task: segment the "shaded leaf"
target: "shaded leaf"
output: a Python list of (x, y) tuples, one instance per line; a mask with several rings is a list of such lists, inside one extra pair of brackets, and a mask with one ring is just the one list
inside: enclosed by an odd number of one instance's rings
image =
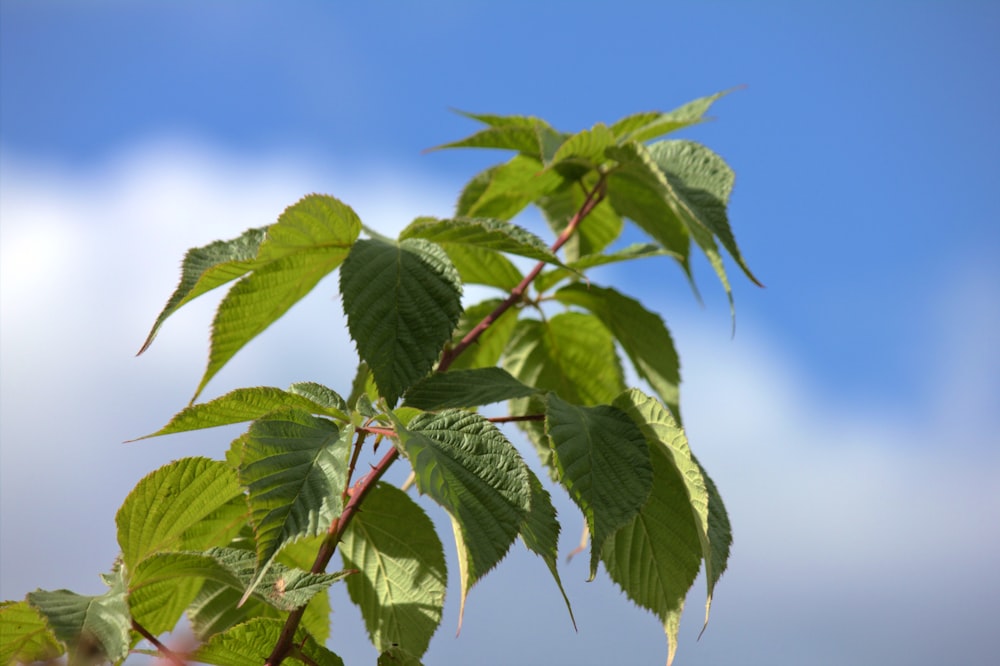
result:
[(597, 316), (619, 342), (641, 378), (647, 381), (675, 415), (679, 415), (679, 386), (680, 382), (679, 361), (672, 338), (662, 319), (642, 306), (639, 302), (613, 289), (592, 285), (575, 284), (564, 287), (555, 293), (555, 297), (564, 304), (584, 307)]
[(423, 413), (413, 418), (405, 428), (398, 422), (399, 447), (414, 469), (417, 487), (448, 511), (453, 523), (461, 573), (462, 593), (459, 626), (468, 590), (502, 559), (517, 536), (530, 506), (530, 489), (527, 468), (517, 451), (495, 426), (480, 415), (459, 410), (449, 410), (437, 414)]
[(396, 244), (375, 240), (363, 240), (356, 243), (342, 269), (340, 284), (349, 330), (362, 359), (367, 362), (382, 395), (391, 406), (411, 386), (431, 370), (445, 343), (449, 340), (461, 313), (461, 282), (458, 274), (445, 253), (440, 247), (421, 239), (408, 239)]
[(548, 167), (556, 170), (568, 179), (577, 180), (587, 173), (597, 168), (606, 161), (605, 152), (606, 148), (615, 144), (615, 137), (608, 127), (602, 123), (598, 123), (590, 129), (581, 131), (566, 138), (546, 163)]
[(441, 621), (447, 582), (447, 574), (444, 553), (433, 524), (421, 508), (404, 492), (390, 485), (380, 483), (364, 499), (364, 510), (356, 514), (344, 534), (339, 546), (346, 569), (356, 569), (360, 572), (347, 578), (346, 582), (351, 599), (360, 608), (372, 644), (381, 652), (397, 646), (418, 657), (424, 654)]
[(488, 218), (464, 218), (442, 219), (423, 217), (418, 218), (400, 233), (400, 239), (411, 238), (422, 238), (439, 244), (447, 250), (449, 245), (467, 245), (520, 256), (558, 265), (562, 265), (560, 261), (536, 235), (516, 225), (504, 221)]
[(25, 601), (17, 602), (5, 601), (0, 603), (0, 635), (0, 663), (7, 665), (17, 663), (28, 663), (53, 660), (62, 655), (65, 651), (41, 614)]
[(180, 283), (157, 318), (139, 353), (142, 354), (151, 344), (160, 327), (167, 318), (186, 303), (211, 290), (244, 275), (256, 265), (255, 259), (266, 234), (266, 228), (247, 229), (240, 237), (226, 241), (216, 241), (200, 248), (192, 248), (186, 252), (182, 265)]
[(529, 470), (529, 479), (531, 494), (531, 504), (530, 509), (521, 528), (520, 535), (526, 547), (543, 559), (554, 579), (566, 604), (574, 629), (576, 624), (570, 602), (562, 585), (558, 570), (558, 542), (560, 527), (550, 496), (534, 473)]
[(634, 142), (645, 142), (674, 131), (702, 122), (704, 118), (704, 114), (715, 101), (733, 90), (731, 89), (697, 99), (669, 112), (645, 112), (628, 116), (611, 125), (610, 131), (617, 137), (619, 143)]
[(48, 591), (38, 590), (27, 595), (27, 602), (43, 616), (57, 639), (66, 644), (68, 648), (70, 666), (94, 664), (124, 659), (129, 650), (131, 620), (127, 606), (124, 582), (120, 572), (104, 577), (109, 588), (104, 594), (97, 596), (84, 596), (65, 590)]
[(132, 571), (142, 559), (155, 552), (184, 550), (201, 550), (228, 542), (246, 521), (247, 510), (235, 471), (225, 463), (204, 458), (184, 458), (168, 464), (144, 477), (129, 494), (116, 516), (119, 544), (126, 567)]
[[(517, 323), (518, 311), (516, 306), (507, 310), (490, 324), (488, 328), (478, 337), (475, 343), (454, 359), (450, 367), (452, 371), (460, 369), (487, 368), (495, 366), (499, 360)], [(466, 308), (453, 335), (453, 342), (457, 344), (474, 328), (488, 316), (492, 315), (501, 303), (501, 299), (490, 299)]]
[(633, 244), (621, 249), (610, 253), (592, 254), (585, 255), (574, 261), (567, 263), (567, 269), (558, 268), (543, 272), (537, 277), (533, 283), (534, 288), (540, 293), (544, 292), (566, 278), (577, 277), (590, 268), (637, 259), (658, 256), (669, 256), (678, 260), (682, 259), (678, 255), (655, 244), (643, 243), (645, 244)]
[(318, 535), (325, 531), (342, 510), (341, 496), (347, 481), (347, 458), (353, 433), (353, 425), (340, 429), (330, 421), (295, 409), (254, 421), (246, 437), (239, 472), (240, 481), (248, 490), (251, 523), (254, 529), (258, 570), (244, 597), (248, 596), (261, 580), (282, 547), (303, 537)]
[[(563, 248), (567, 262), (575, 262), (584, 256), (602, 251), (616, 239), (622, 231), (623, 223), (620, 217), (607, 201), (601, 201), (580, 224)], [(535, 202), (543, 214), (553, 232), (559, 235), (583, 206), (587, 192), (596, 185), (596, 178), (587, 178), (579, 182), (567, 182), (561, 187), (536, 198)]]
[[(211, 637), (208, 642), (196, 651), (192, 659), (201, 663), (223, 666), (246, 666), (250, 664), (264, 664), (280, 637), (284, 622), (278, 619), (256, 618)], [(342, 659), (319, 643), (301, 627), (296, 631), (293, 641), (296, 646), (301, 645), (301, 654), (307, 658), (308, 662), (298, 658), (295, 653), (284, 660), (283, 664), (291, 666), (343, 666)]]
[(419, 659), (405, 650), (399, 647), (391, 647), (378, 656), (377, 666), (422, 666)]
[(552, 463), (559, 473), (559, 479), (584, 514), (592, 539), (590, 566), (590, 579), (594, 579), (601, 550), (609, 538), (636, 515), (649, 496), (652, 483), (648, 446), (643, 435), (629, 417), (619, 409), (608, 405), (585, 407), (571, 404), (562, 400), (554, 393), (547, 397), (545, 428), (552, 445)]
[(404, 405), (430, 411), (460, 407), (465, 408), (479, 406), (532, 395), (538, 391), (520, 382), (503, 369), (492, 367), (467, 370), (455, 370), (443, 373), (432, 374), (414, 385), (406, 394)]

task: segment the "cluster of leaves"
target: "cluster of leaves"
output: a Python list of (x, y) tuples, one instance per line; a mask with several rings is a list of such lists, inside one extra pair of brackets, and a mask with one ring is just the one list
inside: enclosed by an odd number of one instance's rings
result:
[[(186, 615), (202, 646), (182, 659), (223, 666), (343, 663), (325, 644), (329, 634), (328, 586), (342, 579), (385, 663), (418, 664), (441, 620), (447, 579), (443, 546), (431, 521), (407, 492), (380, 480), (400, 456), (410, 464), (416, 488), (444, 508), (454, 528), (463, 608), (470, 589), (501, 560), (518, 538), (544, 561), (564, 598), (556, 561), (560, 527), (549, 493), (497, 423), (512, 420), (523, 428), (554, 482), (563, 487), (582, 512), (590, 535), (590, 578), (601, 564), (632, 601), (661, 618), (673, 658), (684, 599), (703, 562), (709, 599), (730, 553), (731, 529), (719, 493), (688, 447), (678, 414), (679, 363), (671, 337), (661, 317), (613, 288), (590, 283), (585, 273), (598, 266), (656, 256), (672, 257), (689, 276), (692, 242), (704, 252), (729, 292), (718, 244), (751, 276), (731, 234), (725, 211), (734, 176), (720, 157), (700, 144), (660, 137), (701, 121), (717, 94), (666, 113), (644, 113), (568, 135), (532, 117), (469, 115), (486, 128), (446, 147), (513, 149), (514, 157), (475, 176), (464, 189), (450, 219), (418, 218), (393, 240), (366, 229), (352, 209), (331, 196), (309, 195), (287, 209), (273, 225), (187, 252), (179, 285), (158, 317), (143, 350), (171, 314), (201, 294), (236, 280), (222, 301), (213, 322), (209, 363), (191, 404), (150, 437), (243, 422), (250, 424), (221, 461), (190, 457), (170, 463), (140, 480), (117, 514), (120, 554), (100, 596), (40, 590), (2, 606), (2, 663), (50, 659), (68, 651), (71, 664), (122, 662), (145, 638), (161, 656), (183, 663), (156, 639)], [(240, 389), (206, 402), (194, 403), (210, 379), (243, 347), (338, 267), (343, 305), (361, 362), (348, 398), (317, 383)], [(538, 206), (556, 238), (551, 245), (510, 220), (530, 205)], [(645, 232), (651, 242), (625, 247), (613, 246), (628, 219)], [(496, 288), (498, 297), (462, 307), (464, 283)], [(625, 387), (619, 348), (654, 395)], [(508, 400), (512, 416), (487, 419), (478, 408)], [(365, 474), (354, 478), (360, 457), (391, 441)], [(335, 549), (342, 554), (343, 571), (325, 573)], [(524, 274), (511, 256), (538, 262)]]

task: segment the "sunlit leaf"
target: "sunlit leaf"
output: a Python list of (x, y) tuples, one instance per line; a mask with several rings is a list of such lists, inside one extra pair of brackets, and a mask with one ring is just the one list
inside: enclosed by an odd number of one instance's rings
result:
[[(210, 638), (208, 642), (196, 651), (192, 659), (200, 663), (222, 666), (245, 666), (265, 663), (273, 650), (281, 635), (284, 624), (282, 620), (266, 618), (256, 618), (231, 628)], [(282, 662), (290, 666), (343, 666), (342, 659), (319, 643), (301, 627), (294, 634), (293, 643), (305, 659), (298, 658), (294, 653)]]
[(494, 367), (468, 370), (454, 370), (449, 372), (430, 375), (413, 386), (406, 395), (405, 405), (429, 411), (458, 407), (474, 407), (532, 395), (538, 391), (520, 382), (503, 369)]
[(365, 497), (364, 510), (355, 515), (344, 534), (339, 547), (346, 568), (360, 571), (347, 578), (347, 587), (352, 600), (361, 610), (371, 642), (381, 652), (397, 646), (418, 657), (424, 654), (441, 621), (447, 581), (444, 553), (433, 524), (421, 508), (404, 492), (388, 484), (379, 484)]
[(503, 116), (488, 114), (476, 114), (458, 111), (463, 116), (480, 121), (490, 127), (461, 140), (437, 146), (434, 150), (465, 147), (478, 148), (489, 148), (515, 150), (538, 158), (554, 149), (549, 147), (559, 143), (560, 137), (546, 122), (538, 118), (526, 116)]
[(449, 340), (461, 313), (461, 280), (445, 252), (437, 245), (421, 239), (406, 239), (396, 245), (378, 240), (364, 240), (356, 243), (341, 271), (341, 290), (350, 333), (356, 344), (361, 358), (367, 362), (383, 397), (391, 406), (411, 386), (430, 371), (445, 343)]
[[(455, 358), (450, 367), (452, 370), (492, 367), (496, 365), (508, 343), (517, 321), (518, 312), (516, 307), (508, 309), (491, 323), (476, 340), (474, 344), (466, 348), (463, 353)], [(488, 316), (492, 315), (501, 303), (501, 299), (490, 299), (466, 308), (461, 317), (453, 338), (454, 344), (459, 342)]]
[(631, 419), (619, 409), (608, 405), (585, 407), (564, 402), (555, 394), (547, 396), (546, 432), (552, 443), (553, 464), (559, 473), (561, 482), (584, 514), (592, 539), (590, 566), (590, 580), (595, 576), (602, 547), (613, 534), (634, 517), (649, 496), (652, 480), (648, 448), (644, 437)]
[(0, 603), (0, 663), (5, 664), (44, 662), (55, 659), (62, 655), (65, 651), (41, 614), (25, 601), (19, 602), (5, 601)]
[(474, 177), (461, 193), (456, 208), (456, 217), (482, 217), (509, 220), (538, 198), (557, 189), (564, 184), (565, 179), (554, 170), (545, 170), (542, 162), (537, 158), (524, 155), (518, 155), (505, 163), (488, 169)]
[(666, 134), (704, 121), (705, 113), (716, 100), (732, 91), (731, 89), (697, 99), (669, 112), (645, 112), (628, 116), (614, 123), (610, 129), (620, 143), (648, 141)]
[(550, 496), (534, 473), (529, 470), (529, 478), (531, 493), (531, 507), (521, 528), (520, 535), (527, 548), (542, 558), (553, 577), (567, 606), (571, 621), (575, 628), (576, 624), (571, 605), (561, 582), (558, 570), (558, 542), (560, 527)]
[[(601, 201), (580, 224), (563, 248), (567, 262), (574, 262), (585, 256), (602, 251), (620, 235), (624, 222), (607, 201)], [(542, 212), (551, 229), (558, 234), (562, 232), (573, 218), (581, 210), (589, 190), (596, 186), (596, 178), (587, 178), (579, 182), (568, 181), (561, 187), (536, 198), (534, 202)]]

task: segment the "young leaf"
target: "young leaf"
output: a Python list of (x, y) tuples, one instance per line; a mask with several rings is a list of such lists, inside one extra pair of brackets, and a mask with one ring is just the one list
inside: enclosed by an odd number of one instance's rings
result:
[(0, 601), (0, 663), (6, 665), (18, 663), (26, 663), (54, 661), (66, 651), (58, 641), (41, 614), (26, 602)]
[(458, 111), (460, 115), (482, 122), (490, 127), (461, 140), (444, 144), (436, 147), (431, 150), (463, 147), (504, 149), (513, 150), (539, 158), (551, 149), (552, 144), (559, 141), (559, 135), (545, 121), (538, 118), (525, 116), (502, 116), (487, 114), (476, 114)]
[(455, 370), (426, 377), (413, 386), (406, 394), (404, 405), (428, 411), (433, 411), (449, 408), (469, 408), (534, 395), (537, 390), (520, 382), (503, 369), (493, 367), (468, 370)]
[(267, 238), (261, 243), (253, 271), (234, 286), (222, 301), (213, 320), (211, 346), (208, 366), (195, 394), (195, 400), (210, 379), (248, 342), (268, 327), (311, 290), (326, 275), (342, 263), (360, 231), (360, 221), (352, 209), (333, 197), (317, 195), (309, 195), (284, 211), (276, 223), (267, 228)]
[(597, 316), (615, 337), (629, 357), (639, 376), (647, 381), (679, 419), (679, 360), (670, 334), (660, 317), (644, 308), (638, 301), (623, 295), (614, 289), (576, 283), (563, 288), (555, 293), (556, 299), (565, 304), (584, 307)]
[(704, 231), (716, 236), (752, 282), (762, 286), (750, 270), (737, 245), (729, 225), (726, 208), (735, 178), (733, 171), (720, 156), (704, 146), (690, 141), (660, 141), (649, 146), (649, 154), (669, 180), (679, 201), (678, 210), (687, 223), (694, 238), (704, 247)]
[[(563, 247), (568, 262), (574, 262), (587, 255), (602, 251), (620, 235), (624, 222), (608, 202), (602, 201), (590, 213)], [(578, 182), (566, 181), (563, 186), (534, 199), (554, 233), (561, 233), (583, 205), (588, 190), (596, 185), (596, 179), (586, 178)]]
[(68, 646), (70, 665), (92, 664), (105, 660), (114, 662), (125, 658), (129, 651), (131, 619), (129, 615), (123, 578), (121, 570), (117, 573), (103, 577), (110, 588), (100, 596), (84, 596), (65, 590), (48, 591), (38, 590), (27, 595), (27, 602), (43, 616), (57, 639)]
[[(465, 349), (463, 353), (457, 357), (450, 366), (451, 370), (495, 367), (498, 362), (506, 346), (517, 323), (518, 311), (517, 307), (511, 307), (498, 318), (477, 338), (476, 343)], [(488, 316), (492, 314), (501, 303), (501, 299), (490, 299), (465, 308), (452, 339), (456, 343), (460, 341), (476, 326)]]
[(117, 514), (118, 541), (126, 568), (131, 571), (147, 556), (156, 552), (183, 550), (202, 550), (211, 546), (227, 543), (245, 522), (247, 510), (235, 471), (225, 463), (204, 458), (183, 458), (162, 467), (143, 478), (128, 496)]
[(527, 468), (517, 451), (495, 426), (480, 415), (459, 410), (448, 410), (438, 414), (424, 413), (413, 418), (406, 427), (398, 422), (399, 447), (414, 469), (417, 488), (447, 510), (453, 522), (461, 572), (462, 592), (459, 627), (468, 590), (502, 559), (517, 536), (530, 506), (530, 489)]
[(211, 290), (243, 275), (254, 268), (258, 250), (265, 237), (266, 228), (247, 229), (240, 237), (226, 241), (216, 241), (206, 246), (188, 250), (183, 260), (180, 283), (157, 318), (139, 353), (142, 354), (151, 344), (160, 327), (168, 317), (189, 301)]
[(512, 254), (561, 266), (559, 259), (552, 253), (541, 239), (529, 231), (511, 223), (489, 218), (464, 218), (442, 219), (422, 217), (417, 219), (400, 233), (400, 239), (413, 238), (422, 238), (439, 244), (447, 250), (452, 245), (464, 245), (478, 247), (497, 252)]
[(396, 646), (418, 657), (424, 654), (441, 621), (447, 582), (447, 574), (444, 553), (433, 524), (421, 508), (404, 492), (390, 485), (380, 483), (364, 499), (364, 510), (357, 514), (343, 535), (339, 546), (345, 569), (355, 569), (360, 572), (349, 577), (346, 582), (352, 601), (360, 608), (372, 644), (381, 652)]
[(574, 261), (567, 263), (567, 269), (558, 268), (543, 272), (536, 279), (533, 284), (536, 291), (542, 293), (563, 280), (572, 277), (576, 277), (583, 273), (586, 269), (609, 264), (656, 256), (669, 256), (678, 260), (682, 259), (678, 255), (655, 244), (633, 244), (619, 250), (605, 254), (591, 254), (585, 255)]
[(566, 604), (571, 621), (576, 629), (575, 620), (570, 602), (562, 585), (557, 566), (558, 542), (560, 527), (551, 498), (536, 475), (529, 470), (529, 480), (531, 492), (531, 507), (521, 527), (520, 535), (526, 547), (543, 559), (554, 579)]
[(449, 340), (461, 313), (461, 280), (447, 255), (439, 246), (421, 239), (408, 239), (396, 244), (375, 240), (363, 240), (356, 243), (341, 271), (340, 284), (349, 330), (361, 357), (368, 364), (383, 397), (391, 406), (411, 386), (430, 371), (444, 344)]
[(161, 429), (140, 439), (249, 421), (265, 416), (281, 409), (294, 408), (316, 414), (325, 415), (344, 422), (349, 421), (344, 401), (331, 390), (318, 384), (302, 383), (292, 385), (288, 391), (272, 387), (240, 388), (208, 402), (192, 405), (180, 411)]
[(542, 162), (537, 158), (524, 155), (517, 155), (506, 163), (488, 169), (474, 177), (460, 195), (455, 214), (459, 217), (482, 217), (509, 220), (538, 198), (554, 191), (564, 184), (564, 178), (555, 171), (545, 170)]
[[(244, 623), (233, 627), (220, 634), (215, 635), (192, 655), (192, 660), (202, 663), (218, 666), (242, 666), (265, 663), (282, 633), (284, 622), (278, 619), (256, 618)], [(291, 666), (343, 666), (342, 659), (319, 643), (306, 631), (300, 626), (296, 632), (293, 641), (304, 660), (292, 654), (281, 663)]]
[(388, 649), (379, 655), (377, 662), (377, 666), (423, 666), (418, 658), (405, 650), (395, 646)]
[(255, 534), (257, 558), (257, 574), (243, 597), (248, 596), (261, 581), (282, 547), (303, 537), (315, 535), (325, 531), (342, 510), (341, 496), (347, 481), (347, 458), (353, 433), (353, 425), (340, 429), (330, 421), (295, 409), (254, 421), (246, 437), (239, 472), (240, 481), (248, 489), (251, 521)]
[(598, 123), (591, 128), (569, 136), (559, 147), (546, 163), (547, 167), (556, 170), (568, 179), (577, 180), (588, 172), (596, 169), (606, 160), (605, 153), (606, 148), (615, 144), (615, 136), (604, 123)]
[(558, 470), (561, 482), (584, 514), (592, 539), (590, 566), (590, 579), (594, 579), (601, 550), (608, 539), (637, 514), (649, 496), (652, 482), (648, 447), (642, 433), (625, 413), (613, 406), (581, 407), (561, 400), (558, 395), (550, 394), (547, 398), (545, 427), (552, 444), (554, 466)]
[(610, 129), (620, 144), (628, 142), (645, 142), (674, 131), (702, 122), (704, 114), (715, 101), (733, 90), (731, 89), (692, 101), (670, 112), (646, 112), (628, 116), (614, 123)]

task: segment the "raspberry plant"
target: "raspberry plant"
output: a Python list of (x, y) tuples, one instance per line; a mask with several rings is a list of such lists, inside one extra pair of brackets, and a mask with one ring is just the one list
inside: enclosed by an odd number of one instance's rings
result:
[[(4, 664), (69, 656), (70, 664), (121, 663), (133, 652), (156, 653), (173, 663), (341, 665), (342, 661), (325, 643), (329, 633), (328, 586), (345, 583), (384, 664), (418, 664), (441, 621), (447, 580), (444, 547), (431, 521), (408, 491), (381, 480), (395, 463), (412, 467), (411, 484), (446, 510), (453, 525), (461, 587), (460, 609), (474, 585), (499, 563), (517, 539), (545, 562), (573, 620), (557, 567), (558, 520), (546, 486), (529, 468), (511, 440), (511, 422), (520, 427), (552, 479), (580, 507), (589, 537), (589, 573), (593, 579), (600, 564), (631, 600), (661, 618), (673, 660), (682, 604), (702, 565), (709, 599), (730, 555), (731, 530), (719, 492), (690, 450), (679, 419), (679, 359), (662, 317), (613, 287), (592, 283), (586, 273), (597, 266), (657, 257), (672, 259), (691, 281), (691, 249), (704, 252), (732, 302), (720, 244), (755, 283), (731, 233), (726, 210), (734, 173), (718, 155), (699, 143), (661, 137), (699, 122), (720, 93), (670, 111), (641, 113), (569, 135), (534, 117), (465, 114), (485, 128), (445, 147), (513, 150), (514, 157), (473, 177), (461, 192), (452, 218), (418, 217), (393, 240), (368, 229), (348, 205), (331, 196), (311, 194), (286, 209), (274, 224), (187, 252), (179, 285), (154, 323), (143, 352), (170, 314), (210, 290), (232, 283), (213, 320), (208, 364), (191, 404), (148, 438), (246, 421), (250, 427), (232, 443), (223, 461), (197, 457), (173, 461), (140, 480), (116, 515), (121, 555), (104, 579), (109, 589), (101, 596), (39, 590), (2, 606)], [(243, 388), (204, 402), (195, 402), (211, 379), (239, 350), (312, 290), (322, 277), (338, 269), (343, 308), (360, 360), (350, 393), (346, 398), (320, 383)], [(192, 654), (175, 655), (158, 640), (185, 615), (201, 645)], [(555, 238), (548, 244), (512, 220), (532, 204), (540, 210)], [(486, 285), (497, 297), (463, 307), (464, 284)], [(622, 247), (617, 243), (627, 220), (638, 227), (650, 242)], [(626, 388), (620, 351), (652, 392)], [(487, 418), (478, 408), (507, 401), (510, 416)], [(538, 262), (525, 275), (510, 256)], [(327, 571), (339, 551), (340, 570)]]

